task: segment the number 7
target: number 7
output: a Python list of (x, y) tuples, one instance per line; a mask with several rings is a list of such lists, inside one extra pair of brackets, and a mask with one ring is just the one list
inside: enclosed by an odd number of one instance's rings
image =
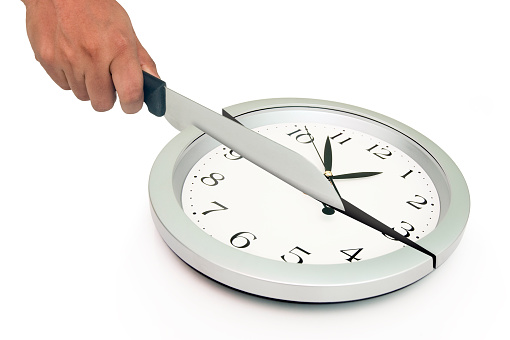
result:
[(228, 210), (228, 208), (219, 203), (215, 201), (211, 202), (211, 203), (215, 204), (221, 208), (219, 209), (214, 209), (206, 211), (205, 211), (201, 214), (205, 215), (208, 214), (212, 212), (219, 211)]

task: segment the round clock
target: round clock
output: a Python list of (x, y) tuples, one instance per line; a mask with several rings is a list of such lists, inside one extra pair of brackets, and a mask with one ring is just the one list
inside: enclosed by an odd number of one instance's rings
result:
[(421, 134), (399, 122), (371, 111), (340, 103), (306, 99), (271, 99), (238, 104), (225, 109), (226, 113), (251, 129), (303, 155), (331, 180), (342, 197), (427, 251), (422, 252), (349, 217), (310, 197), (254, 165), (240, 155), (193, 127), (185, 129), (164, 148), (156, 160), (150, 176), (149, 191), (154, 221), (165, 242), (181, 259), (200, 272), (221, 283), (244, 292), (275, 299), (304, 302), (337, 302), (361, 299), (388, 293), (406, 286), (429, 274), (446, 260), (460, 241), (469, 213), (469, 193), (463, 176), (452, 160), (437, 146)]

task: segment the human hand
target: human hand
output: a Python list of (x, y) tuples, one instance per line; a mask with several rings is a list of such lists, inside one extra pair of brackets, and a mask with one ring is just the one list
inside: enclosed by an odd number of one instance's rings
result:
[(117, 92), (122, 109), (127, 113), (139, 112), (143, 104), (143, 81), (142, 70), (154, 75), (158, 76), (155, 64), (136, 36), (127, 13), (115, 0), (22, 0), (26, 6), (26, 23), (28, 36), (36, 58), (56, 84), (66, 90), (72, 90), (77, 98), (85, 101), (90, 100), (93, 108), (97, 111), (106, 111), (112, 108), (115, 102)]

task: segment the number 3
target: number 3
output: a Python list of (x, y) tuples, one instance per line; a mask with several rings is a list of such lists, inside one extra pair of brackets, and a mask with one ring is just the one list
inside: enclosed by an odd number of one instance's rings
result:
[[(412, 234), (410, 233), (416, 229), (409, 223), (404, 221), (400, 222), (403, 224), (405, 224), (409, 227), (407, 229), (406, 226), (402, 226), (400, 227), (404, 232), (405, 230), (405, 234), (404, 234), (400, 232), (404, 237), (408, 237)], [(396, 239), (385, 234), (382, 234), (386, 237), (392, 240), (396, 240)], [(394, 227), (393, 229), (397, 231)]]

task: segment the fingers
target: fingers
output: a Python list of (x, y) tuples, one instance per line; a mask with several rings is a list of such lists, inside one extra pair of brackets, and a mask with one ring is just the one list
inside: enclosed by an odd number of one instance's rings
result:
[(90, 100), (85, 83), (85, 73), (77, 71), (72, 70), (64, 71), (68, 82), (71, 89), (74, 94), (79, 100), (86, 101)]
[(142, 45), (141, 44), (137, 38), (137, 48), (138, 56), (142, 70), (150, 74), (159, 78), (160, 78), (158, 73), (157, 70), (155, 62), (153, 60)]
[(126, 113), (136, 113), (142, 108), (144, 96), (143, 91), (143, 77), (142, 70), (159, 78), (156, 66), (153, 60), (136, 38), (136, 51), (131, 52), (127, 51), (113, 60), (110, 66), (110, 70), (115, 88), (118, 94), (122, 110)]
[(85, 86), (92, 105), (93, 109), (99, 112), (109, 111), (114, 105), (116, 98), (114, 86), (109, 70), (100, 70), (94, 69), (85, 76)]
[(143, 79), (142, 70), (159, 77), (155, 63), (138, 41), (138, 51), (126, 51), (115, 58), (108, 67), (102, 67), (99, 65), (90, 65), (88, 72), (81, 72), (71, 69), (64, 71), (55, 71), (49, 67), (46, 69), (51, 78), (60, 86), (65, 89), (71, 89), (76, 97), (82, 101), (86, 101), (90, 100), (94, 110), (101, 112), (110, 110), (113, 106), (116, 100), (116, 91), (118, 95), (122, 110), (126, 113), (136, 113), (143, 107)]
[[(65, 90), (71, 89), (64, 72), (61, 68), (57, 67), (57, 52), (53, 42), (55, 36), (56, 16), (54, 7), (47, 2), (35, 3), (31, 1), (23, 1), (27, 7), (26, 25), (28, 38), (33, 49), (35, 58), (42, 66), (53, 81), (60, 87)], [(45, 18), (43, 23), (39, 18), (39, 17)]]
[(61, 70), (54, 72), (57, 73), (53, 77), (50, 73), (50, 76), (55, 83), (63, 89), (66, 90), (71, 90), (71, 88), (68, 82), (64, 72)]
[(143, 75), (139, 60), (135, 53), (133, 54), (127, 53), (121, 55), (114, 59), (110, 65), (110, 69), (112, 80), (118, 95), (122, 110), (126, 113), (136, 113), (142, 108), (143, 102)]
[(143, 79), (142, 70), (147, 72), (159, 78), (155, 63), (143, 47), (138, 42), (138, 54), (134, 51), (127, 51), (116, 57), (108, 67), (101, 67), (98, 65), (91, 65), (86, 73), (80, 73), (73, 70), (48, 73), (56, 83), (64, 89), (71, 89), (76, 97), (83, 101), (90, 100), (94, 110), (101, 112), (107, 111), (111, 109), (115, 103), (117, 91), (122, 110), (126, 113), (135, 113), (141, 110), (143, 103)]
[(52, 80), (60, 87), (65, 90), (70, 90), (71, 88), (67, 80), (67, 78), (63, 70), (59, 69), (55, 69), (52, 65), (52, 64), (45, 61), (40, 57), (35, 56), (37, 57), (36, 58), (40, 63)]

